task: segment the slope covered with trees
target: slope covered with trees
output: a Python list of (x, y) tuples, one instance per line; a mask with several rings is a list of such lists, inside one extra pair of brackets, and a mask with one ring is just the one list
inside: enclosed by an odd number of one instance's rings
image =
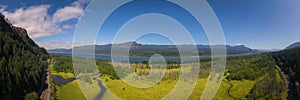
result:
[[(236, 80), (240, 81), (247, 80), (255, 81), (255, 83), (251, 90), (246, 97), (248, 99), (255, 99), (253, 100), (259, 99), (263, 99), (261, 100), (268, 99), (266, 100), (271, 99), (271, 100), (276, 99), (282, 99), (286, 98), (286, 91), (285, 84), (282, 77), (280, 76), (280, 72), (276, 69), (275, 65), (276, 65), (271, 56), (267, 54), (257, 54), (259, 55), (255, 55), (236, 57), (229, 57), (227, 61), (227, 65), (226, 78), (229, 83), (232, 80)], [(235, 99), (239, 99), (241, 98), (237, 98)]]
[(272, 53), (272, 55), (277, 64), (284, 73), (288, 79), (289, 97), (289, 98), (294, 99), (299, 99), (300, 83), (300, 47), (296, 48), (294, 48), (281, 51)]
[(300, 82), (300, 47), (296, 48), (295, 48), (282, 51), (272, 53), (273, 55), (274, 60), (276, 61), (278, 66), (282, 68), (281, 69), (289, 75), (290, 79), (290, 81), (295, 82)]
[(41, 80), (43, 73), (44, 69), (47, 64), (46, 60), (48, 57), (47, 51), (43, 48), (41, 48), (31, 40), (27, 34), (26, 30), (18, 27), (13, 26), (6, 20), (4, 15), (0, 13), (0, 91), (1, 89), (0, 96), (0, 100), (12, 100), (25, 99), (25, 95), (28, 94), (27, 98), (31, 97), (32, 95), (37, 93), (41, 89), (43, 80)]

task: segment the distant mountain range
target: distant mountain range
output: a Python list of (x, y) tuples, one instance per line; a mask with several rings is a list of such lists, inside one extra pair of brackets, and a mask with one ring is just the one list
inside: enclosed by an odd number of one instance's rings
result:
[[(154, 54), (160, 54), (163, 56), (180, 56), (177, 47), (180, 48), (181, 48), (182, 52), (187, 52), (191, 54), (195, 55), (197, 53), (195, 52), (191, 52), (193, 51), (192, 48), (194, 45), (154, 45), (140, 44), (136, 42), (126, 42), (124, 43), (115, 44), (114, 46), (115, 48), (121, 50), (129, 49), (130, 47), (130, 53), (129, 51), (130, 56), (148, 57), (153, 55)], [(237, 54), (254, 53), (265, 52), (263, 51), (249, 48), (244, 45), (235, 45), (237, 46), (226, 45), (228, 55), (229, 54)], [(95, 52), (96, 54), (109, 55), (111, 54), (111, 50), (112, 44), (109, 44), (105, 45), (95, 45)], [(211, 46), (209, 45), (196, 45), (196, 47), (200, 56), (206, 55), (210, 55), (211, 53)], [(49, 53), (71, 53), (72, 51), (72, 49), (51, 49), (53, 50), (48, 50)], [(85, 46), (74, 47), (77, 49), (84, 50), (86, 50), (93, 47), (93, 45), (87, 45)], [(218, 47), (221, 46), (225, 46), (223, 45), (211, 45), (214, 46)]]
[(286, 49), (290, 49), (300, 47), (300, 42), (295, 42), (297, 43), (294, 43), (285, 48)]

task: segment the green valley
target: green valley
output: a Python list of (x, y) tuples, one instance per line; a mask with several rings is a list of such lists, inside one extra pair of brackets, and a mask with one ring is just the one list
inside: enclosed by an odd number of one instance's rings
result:
[[(218, 100), (223, 99), (283, 99), (287, 97), (287, 91), (284, 80), (277, 68), (276, 70), (275, 63), (270, 56), (266, 54), (259, 54), (261, 55), (256, 55), (236, 57), (229, 57), (227, 63), (226, 74), (225, 72), (224, 77), (219, 89), (214, 99)], [(168, 68), (166, 73), (162, 80), (157, 84), (153, 87), (147, 88), (141, 88), (133, 87), (123, 82), (116, 74), (112, 66), (109, 61), (101, 60), (96, 60), (98, 67), (98, 69), (101, 75), (102, 82), (108, 90), (112, 92), (113, 94), (106, 92), (102, 99), (113, 97), (110, 95), (115, 95), (122, 99), (159, 99), (163, 97), (169, 93), (174, 87), (178, 81), (178, 78), (180, 74), (180, 67), (185, 67), (174, 63), (167, 63)], [(189, 99), (193, 100), (200, 99), (202, 93), (207, 82), (207, 78), (209, 74), (210, 68), (210, 60), (208, 59), (200, 62), (201, 64), (201, 70), (197, 84)], [(57, 55), (52, 56), (54, 63), (54, 74), (67, 78), (68, 74), (70, 74), (72, 67), (67, 65), (72, 65), (71, 57), (61, 56)], [(61, 86), (56, 86), (57, 90), (57, 98), (63, 98), (68, 95), (60, 95), (62, 90), (66, 94), (80, 93), (77, 85), (73, 83), (74, 81)], [(146, 63), (139, 62), (131, 64), (136, 68), (136, 73), (139, 75), (147, 74), (149, 70)], [(76, 93), (75, 90), (69, 91), (69, 89), (62, 87), (68, 87), (70, 86), (77, 87), (71, 89), (78, 89)], [(84, 97), (83, 94), (77, 94), (76, 96)], [(56, 59), (60, 59), (56, 62), (55, 61)], [(58, 63), (63, 62), (65, 63)]]
[(300, 100), (300, 27), (300, 0), (193, 0), (189, 1), (185, 0), (0, 0), (0, 100), (161, 100), (286, 100)]

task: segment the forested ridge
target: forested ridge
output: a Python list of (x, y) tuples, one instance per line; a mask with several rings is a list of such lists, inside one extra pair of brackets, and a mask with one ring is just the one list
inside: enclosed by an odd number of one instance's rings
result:
[(276, 62), (277, 64), (283, 72), (287, 75), (289, 83), (288, 85), (289, 91), (289, 98), (294, 99), (299, 99), (300, 83), (300, 47), (296, 47), (294, 48), (288, 49), (281, 51), (277, 52), (273, 52), (272, 54), (273, 58)]
[(275, 67), (276, 63), (272, 60), (272, 57), (268, 54), (259, 54), (255, 55), (236, 57), (229, 57), (227, 61), (227, 66), (226, 77), (227, 81), (236, 80), (240, 81), (245, 80), (251, 80), (256, 82), (246, 97), (248, 99), (255, 99), (253, 100), (260, 99), (272, 99), (270, 100), (277, 99), (282, 99), (286, 98), (286, 91), (285, 84), (282, 77), (280, 77), (279, 72)]
[(296, 48), (295, 48), (282, 51), (272, 53), (272, 55), (277, 64), (285, 73), (289, 75), (290, 79), (290, 81), (295, 82), (300, 82), (300, 47)]
[(26, 30), (22, 28), (16, 27), (9, 23), (3, 14), (0, 13), (0, 71), (0, 100), (9, 100), (28, 99), (32, 99), (37, 97), (37, 92), (41, 89), (42, 81), (41, 79), (43, 74), (44, 69), (47, 65), (48, 53), (44, 48), (41, 48), (31, 39), (29, 37)]

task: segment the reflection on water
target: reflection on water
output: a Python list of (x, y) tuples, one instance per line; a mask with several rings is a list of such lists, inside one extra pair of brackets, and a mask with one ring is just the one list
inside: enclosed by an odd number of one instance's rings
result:
[(95, 100), (101, 100), (101, 99), (104, 95), (106, 91), (106, 87), (103, 85), (101, 80), (97, 80), (96, 78), (93, 79), (98, 81), (98, 86), (99, 86), (101, 90), (99, 94), (96, 96)]
[(72, 78), (64, 79), (63, 77), (56, 75), (52, 75), (52, 79), (54, 80), (55, 84), (60, 86), (63, 85), (64, 85), (75, 80), (77, 78)]
[[(110, 60), (114, 59), (114, 61), (127, 61), (127, 57), (111, 56), (95, 54), (96, 55), (88, 54), (74, 54), (73, 56), (86, 58), (88, 59), (92, 58), (104, 60)], [(191, 61), (196, 59), (198, 57), (194, 56), (196, 57), (182, 57), (184, 58), (178, 57), (167, 57), (165, 58), (167, 62), (168, 61), (181, 62), (181, 60), (186, 61)], [(148, 57), (129, 57), (129, 62), (138, 62), (149, 61), (150, 58)], [(256, 53), (245, 53), (243, 54), (233, 54), (227, 55), (227, 57), (242, 56), (252, 55)], [(66, 56), (72, 56), (72, 53), (50, 53), (52, 54), (56, 54)], [(199, 59), (213, 58), (217, 58), (219, 57), (205, 56), (199, 56)]]
[[(60, 85), (58, 86), (64, 85), (77, 79), (75, 78), (71, 78), (65, 79), (62, 77), (58, 75), (52, 75), (52, 78), (56, 85)], [(100, 100), (104, 95), (106, 91), (106, 87), (103, 85), (101, 80), (94, 78), (93, 80), (99, 81), (98, 82), (98, 86), (100, 87), (101, 91), (96, 97), (95, 100)]]

